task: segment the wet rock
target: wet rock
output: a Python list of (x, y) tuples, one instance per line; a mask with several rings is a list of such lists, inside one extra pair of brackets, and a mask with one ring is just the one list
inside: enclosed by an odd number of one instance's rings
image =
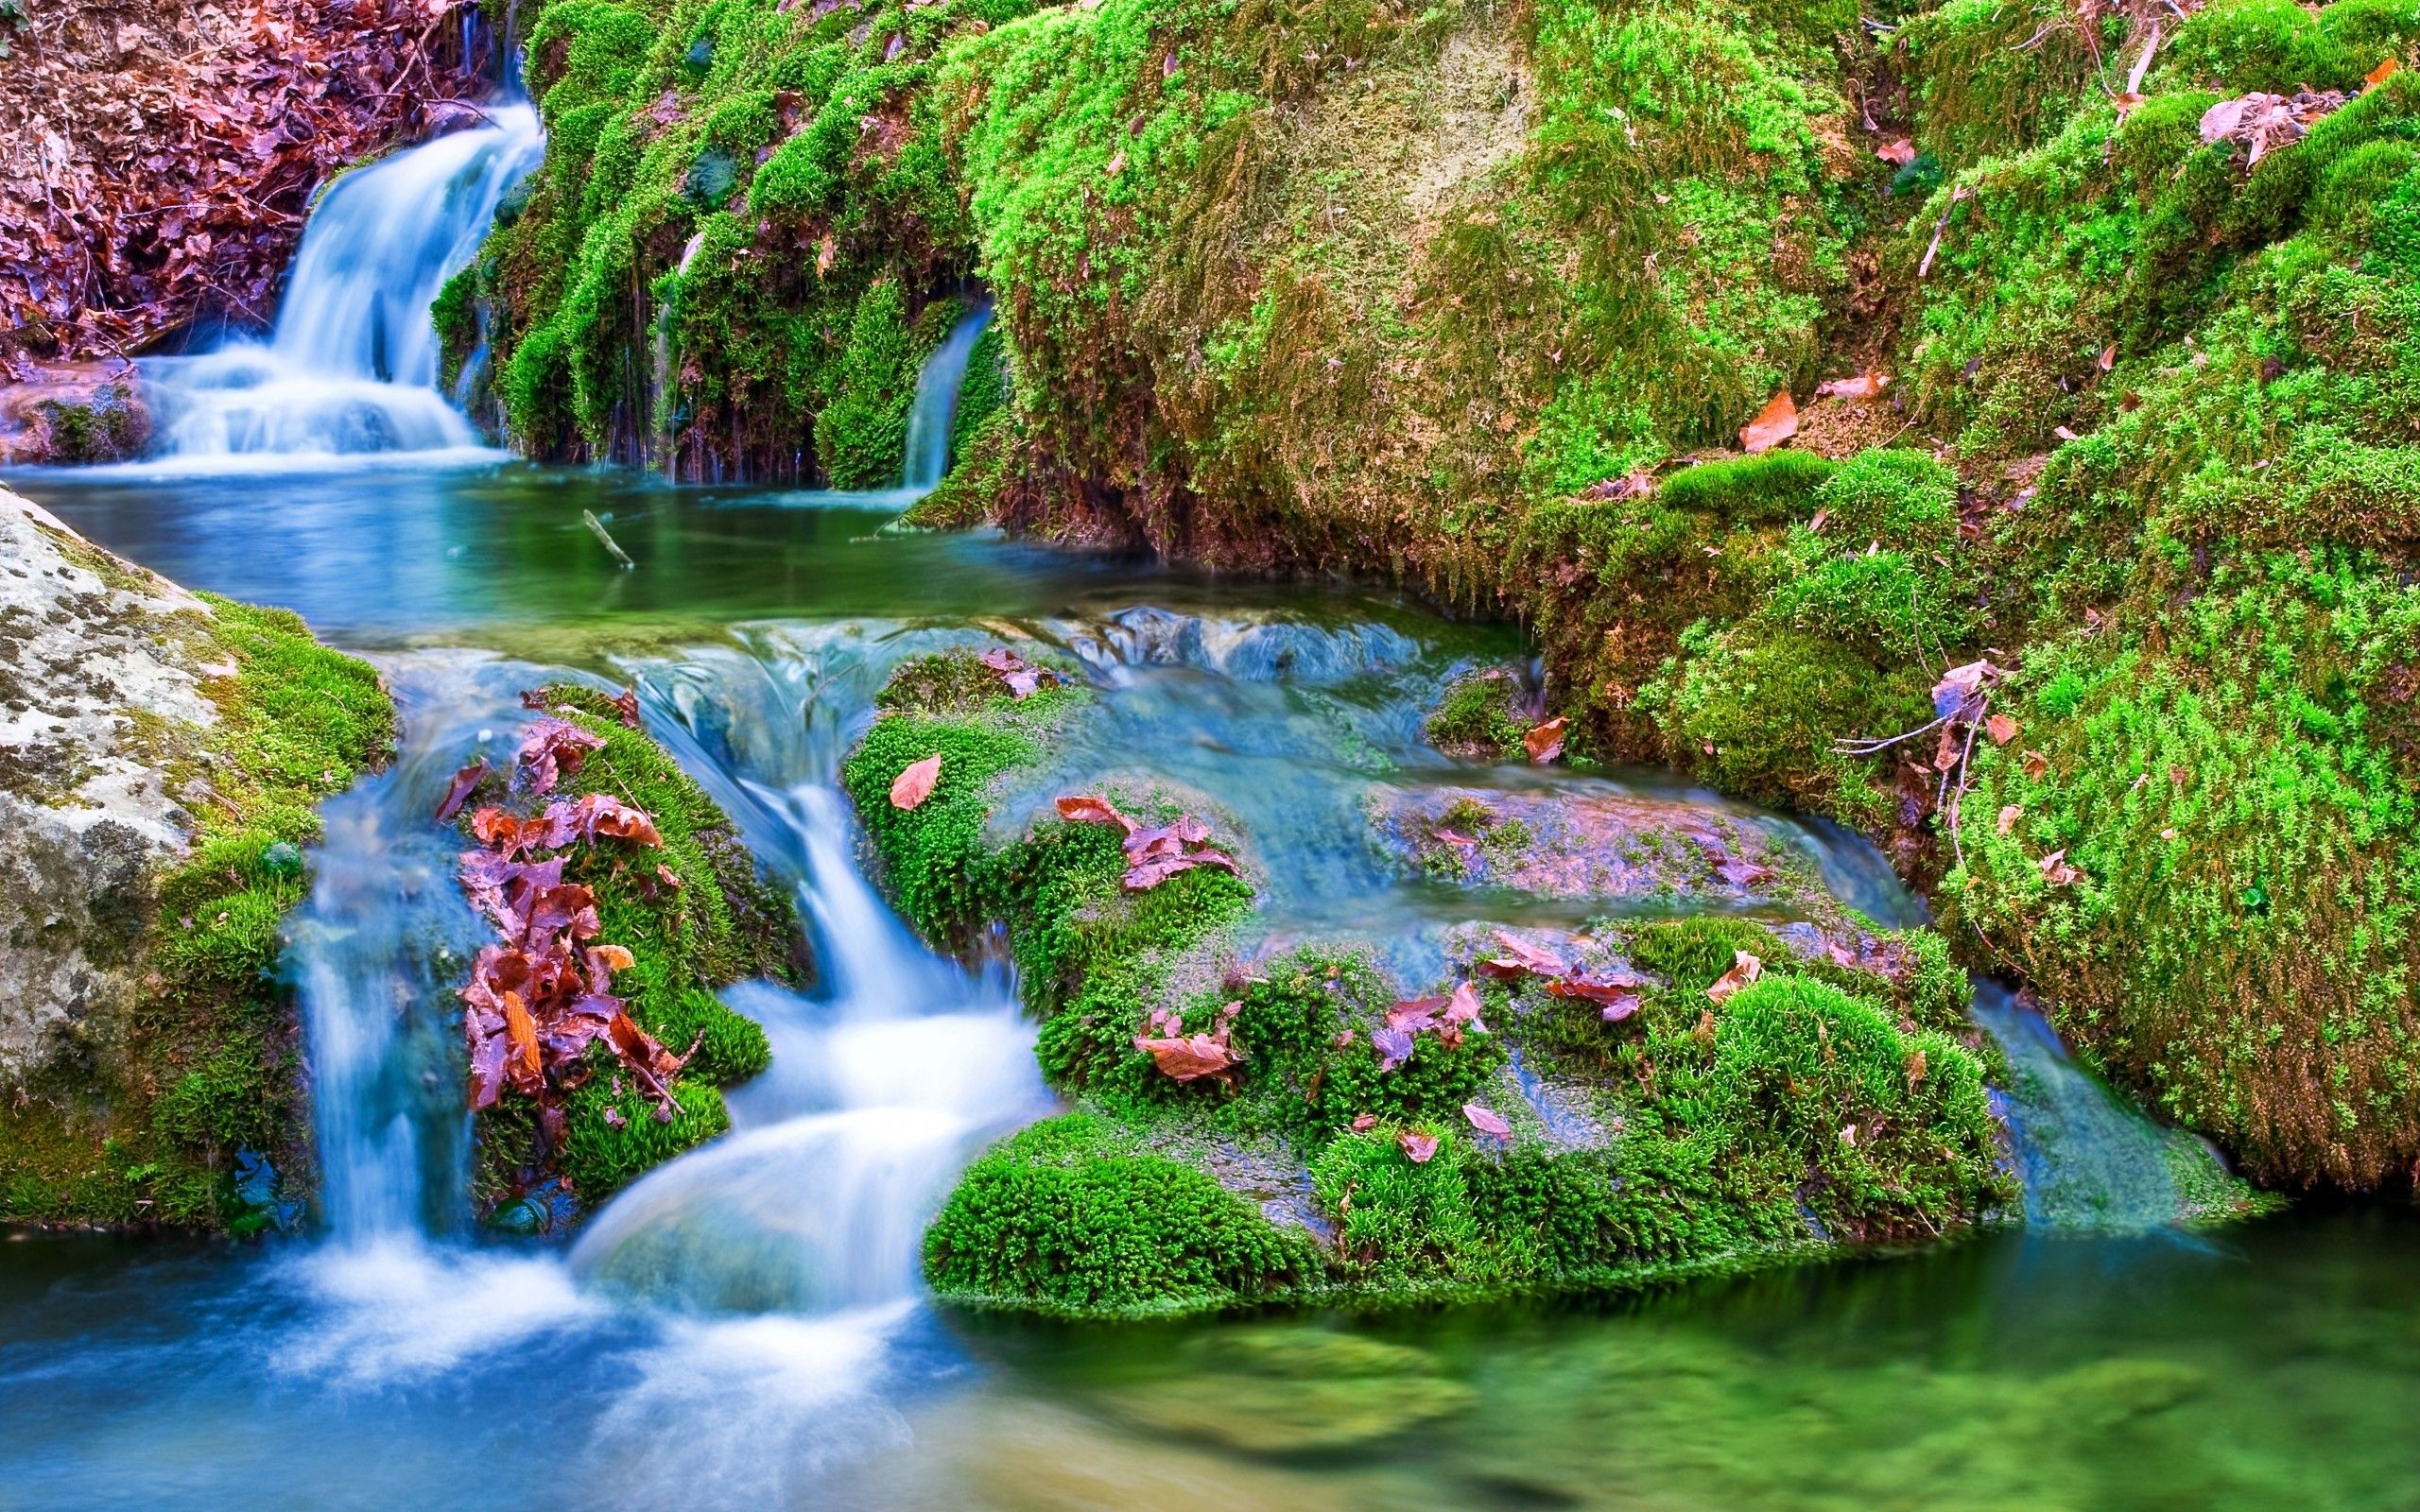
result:
[(1469, 1409), (1478, 1400), (1472, 1387), (1444, 1376), (1434, 1357), (1417, 1349), (1313, 1327), (1270, 1326), (1223, 1331), (1200, 1336), (1183, 1349), (1184, 1368), (1147, 1381), (1126, 1383), (1114, 1397), (1118, 1415), (1183, 1441), (1217, 1443), (1255, 1454), (1344, 1450), (1379, 1442)]
[(1410, 865), (1441, 879), (1561, 899), (1685, 898), (1737, 905), (1779, 901), (1791, 891), (1799, 859), (1765, 832), (1712, 806), (1630, 793), (1607, 783), (1536, 790), (1498, 790), (1454, 786), (1379, 789), (1373, 800), (1373, 821), (1384, 844)]
[(140, 455), (150, 436), (150, 418), (131, 365), (118, 361), (55, 364), (39, 369), (28, 380), (0, 386), (0, 465), (69, 464), (121, 460)]

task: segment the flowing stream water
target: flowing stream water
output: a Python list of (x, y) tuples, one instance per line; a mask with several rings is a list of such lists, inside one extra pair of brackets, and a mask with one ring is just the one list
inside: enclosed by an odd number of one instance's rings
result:
[[(1097, 685), (1101, 714), (1050, 753), (1054, 779), (1134, 769), (1214, 795), (1233, 812), (1290, 928), (1359, 933), (1409, 978), (1432, 971), (1470, 899), (1388, 863), (1369, 839), (1372, 794), (1420, 783), (1599, 792), (1700, 804), (1806, 854), (1835, 893), (1885, 923), (1922, 912), (1870, 848), (1830, 827), (1744, 808), (1651, 772), (1580, 776), (1448, 761), (1420, 740), (1420, 714), (1457, 669), (1522, 656), (1512, 636), (1348, 590), (1240, 584), (972, 535), (882, 537), (875, 527), (945, 470), (953, 398), (988, 311), (965, 316), (925, 370), (899, 490), (865, 495), (675, 488), (637, 473), (462, 463), (471, 432), (435, 393), (425, 305), (536, 146), (534, 124), (509, 107), (491, 128), (446, 138), (350, 177), (322, 200), (274, 339), (160, 371), (175, 457), (210, 468), (32, 474), (12, 481), (98, 541), (191, 585), (298, 609), (322, 635), (378, 660), (405, 715), (399, 760), (330, 803), (287, 958), (307, 1030), (321, 1180), (318, 1225), (251, 1247), (24, 1233), (0, 1244), (0, 1507), (1000, 1507), (1923, 1508), (1927, 1511), (2420, 1507), (2420, 1459), (2401, 1406), (2420, 1385), (2420, 1319), (2408, 1303), (2420, 1224), (2388, 1211), (2314, 1212), (2199, 1238), (2170, 1232), (2177, 1143), (2074, 1066), (2038, 1017), (1987, 983), (1976, 1009), (2011, 1068), (2003, 1102), (2031, 1225), (1913, 1256), (1862, 1258), (1594, 1301), (1370, 1318), (1303, 1316), (1088, 1329), (936, 1314), (916, 1281), (920, 1230), (957, 1172), (987, 1141), (1050, 1108), (1005, 967), (937, 959), (868, 885), (837, 768), (890, 666), (920, 650), (1009, 634), (1073, 656)], [(566, 675), (639, 688), (648, 726), (727, 810), (770, 875), (796, 890), (820, 970), (813, 992), (744, 983), (728, 999), (767, 1026), (773, 1069), (731, 1095), (732, 1133), (656, 1170), (592, 1215), (569, 1249), (470, 1231), (454, 988), (481, 933), (450, 879), (458, 840), (429, 817), (448, 775), (471, 751), (508, 752), (524, 687)], [(588, 536), (583, 515), (605, 520), (640, 565), (621, 572)], [(344, 458), (420, 449), (372, 476)], [(243, 468), (285, 470), (266, 491)]]

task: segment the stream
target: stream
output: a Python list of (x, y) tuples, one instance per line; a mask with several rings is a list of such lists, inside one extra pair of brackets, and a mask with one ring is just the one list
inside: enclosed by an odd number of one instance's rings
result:
[[(993, 1134), (1047, 1107), (1006, 980), (926, 955), (864, 884), (832, 772), (898, 657), (1004, 627), (1087, 656), (1115, 732), (1170, 775), (1218, 786), (1253, 820), (1278, 883), (1411, 952), (1447, 909), (1428, 890), (1354, 863), (1338, 817), (1371, 782), (1425, 767), (1468, 782), (1536, 779), (1443, 762), (1418, 742), (1419, 709), (1456, 666), (1520, 655), (1507, 631), (1442, 622), (1403, 601), (1337, 589), (1236, 584), (974, 536), (881, 537), (887, 510), (509, 464), (405, 472), (376, 466), (258, 480), (36, 474), (19, 485), (94, 538), (193, 585), (296, 607), (331, 639), (376, 658), (399, 692), (408, 734), (398, 765), (332, 802), (291, 956), (311, 1032), (327, 1190), (321, 1226), (250, 1246), (21, 1234), (0, 1246), (0, 1506), (637, 1507), (703, 1491), (717, 1507), (1395, 1506), (2104, 1508), (2420, 1506), (2420, 1462), (2399, 1408), (2420, 1385), (2420, 1320), (2407, 1301), (2420, 1223), (2388, 1212), (2312, 1211), (2202, 1235), (2035, 1226), (1911, 1255), (1865, 1257), (1598, 1301), (1379, 1318), (1285, 1316), (1161, 1326), (1076, 1328), (937, 1314), (918, 1297), (914, 1236), (957, 1166)], [(450, 1054), (441, 958), (476, 936), (441, 878), (452, 842), (423, 817), (466, 745), (510, 731), (515, 694), (548, 666), (639, 685), (653, 727), (730, 808), (767, 866), (800, 887), (827, 978), (808, 998), (759, 984), (734, 994), (771, 1033), (776, 1069), (734, 1096), (735, 1134), (647, 1177), (596, 1216), (571, 1250), (465, 1234), (459, 1107), (415, 1072)], [(2052, 1094), (2064, 1160), (2031, 1186), (2122, 1206), (2148, 1127), (2071, 1069)], [(1817, 851), (1834, 886), (1880, 915), (1908, 903), (1863, 847), (1812, 825), (1751, 815)], [(582, 509), (604, 515), (641, 566), (617, 572), (584, 531)], [(2022, 1053), (2002, 1025), (2019, 1069), (2066, 1066), (2052, 1040)], [(1579, 780), (1678, 786), (1648, 773)]]
[[(494, 122), (365, 168), (324, 196), (272, 336), (146, 369), (164, 413), (162, 455), (141, 464), (9, 479), (93, 540), (192, 587), (297, 610), (321, 636), (379, 664), (404, 714), (398, 761), (331, 801), (285, 959), (306, 1029), (322, 1185), (317, 1208), (255, 1245), (0, 1233), (0, 1508), (1553, 1508), (1959, 1512), (2420, 1508), (2420, 1457), (2406, 1406), (2420, 1391), (2420, 1216), (2321, 1207), (2206, 1234), (2173, 1230), (2172, 1141), (2073, 1064), (2042, 1021), (1987, 983), (1976, 1010), (2011, 1071), (2002, 1101), (2028, 1222), (1914, 1254), (1871, 1255), (1593, 1299), (1370, 1316), (1289, 1314), (1174, 1324), (1070, 1327), (936, 1310), (917, 1280), (920, 1233), (967, 1160), (1051, 1106), (1006, 968), (932, 955), (871, 887), (837, 774), (890, 669), (910, 654), (1008, 638), (1073, 660), (1101, 710), (1049, 753), (1055, 776), (1120, 765), (1216, 798), (1254, 850), (1273, 931), (1366, 939), (1407, 983), (1432, 978), (1472, 897), (1391, 861), (1371, 839), (1372, 796), (1391, 785), (1522, 788), (1687, 800), (1798, 851), (1835, 894), (1886, 923), (1923, 916), (1872, 848), (1831, 826), (1746, 808), (1657, 772), (1574, 773), (1447, 760), (1422, 741), (1421, 716), (1458, 672), (1527, 661), (1511, 629), (1452, 623), (1406, 598), (1340, 586), (1242, 582), (969, 535), (890, 534), (884, 524), (946, 471), (950, 404), (989, 309), (977, 301), (925, 369), (897, 490), (863, 495), (668, 485), (640, 472), (538, 468), (490, 453), (437, 392), (424, 311), (539, 145), (525, 108), (500, 106)], [(637, 689), (648, 727), (728, 812), (771, 878), (795, 890), (820, 969), (812, 992), (742, 983), (728, 999), (767, 1027), (773, 1069), (731, 1095), (733, 1132), (650, 1173), (591, 1215), (570, 1246), (473, 1229), (454, 989), (481, 933), (450, 880), (458, 840), (428, 816), (470, 751), (508, 752), (523, 689), (563, 675)], [(1588, 911), (1489, 899), (1490, 919), (1578, 924)], [(636, 564), (624, 571), (592, 535), (591, 517)]]

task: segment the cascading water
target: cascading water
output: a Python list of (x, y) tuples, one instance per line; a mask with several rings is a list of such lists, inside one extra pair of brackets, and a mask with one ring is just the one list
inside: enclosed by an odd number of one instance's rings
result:
[(445, 281), (474, 256), (504, 197), (542, 156), (543, 135), (533, 108), (519, 103), (493, 107), (485, 125), (437, 138), (345, 176), (322, 195), (310, 219), (271, 337), (265, 343), (243, 340), (200, 356), (146, 360), (161, 453), (182, 464), (214, 461), (251, 466), (263, 457), (460, 451), (479, 446), (475, 429), (438, 391), (439, 353), (430, 312)]
[(972, 353), (994, 312), (985, 301), (961, 317), (920, 371), (909, 420), (903, 469), (902, 489), (919, 495), (937, 488), (948, 472), (953, 427), (958, 399)]
[(848, 627), (827, 637), (762, 647), (763, 661), (738, 655), (645, 671), (641, 679), (653, 727), (732, 815), (759, 852), (794, 870), (819, 948), (823, 990), (813, 1001), (763, 983), (735, 989), (735, 1002), (768, 1029), (774, 1069), (731, 1097), (735, 1134), (646, 1177), (593, 1219), (571, 1254), (582, 1278), (688, 1307), (725, 1311), (833, 1312), (901, 1303), (915, 1295), (920, 1231), (955, 1174), (984, 1141), (1046, 1106), (1032, 1057), (1032, 1036), (1003, 973), (970, 974), (928, 954), (885, 906), (855, 867), (852, 818), (835, 780), (845, 735), (836, 707), (865, 708), (874, 669)]

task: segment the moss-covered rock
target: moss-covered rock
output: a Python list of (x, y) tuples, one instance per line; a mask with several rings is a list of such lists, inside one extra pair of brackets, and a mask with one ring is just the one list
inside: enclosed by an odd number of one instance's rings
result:
[[(1390, 1299), (1616, 1285), (1668, 1271), (1747, 1264), (1832, 1243), (1928, 1236), (2007, 1214), (2014, 1198), (1982, 1087), (1984, 1059), (1962, 1037), (1965, 981), (1927, 935), (1901, 943), (1861, 934), (1836, 903), (1824, 914), (1854, 947), (1804, 959), (1767, 925), (1739, 919), (1600, 927), (1583, 971), (1636, 966), (1645, 1005), (1620, 1022), (1535, 979), (1482, 986), (1476, 1016), (1402, 1026), (1404, 991), (1358, 947), (1312, 945), (1246, 957), (1237, 944), (1246, 923), (1266, 928), (1250, 879), (1204, 867), (1132, 890), (1116, 826), (1028, 814), (1049, 734), (1086, 715), (1090, 693), (1067, 687), (1020, 700), (971, 675), (981, 663), (963, 652), (907, 663), (844, 772), (893, 896), (929, 938), (951, 945), (1003, 925), (1040, 1029), (1043, 1072), (1077, 1110), (1004, 1142), (972, 1166), (926, 1236), (926, 1275), (945, 1299), (1077, 1315), (1140, 1315), (1328, 1297)], [(1110, 796), (1145, 824), (1217, 812), (1201, 799), (1141, 788)], [(1154, 1045), (1187, 1038), (1219, 1047), (1225, 1069), (1184, 1081), (1162, 1070)], [(896, 776), (935, 754), (942, 759), (934, 793), (911, 809), (890, 802)], [(1708, 995), (1744, 949), (1772, 964), (1754, 990)], [(1735, 827), (1703, 836), (1754, 873), (1741, 850), (1780, 861)], [(1501, 948), (1482, 939), (1459, 954), (1454, 974), (1477, 982), (1476, 958)], [(1500, 1141), (1478, 1131), (1469, 1108), (1501, 1113), (1512, 1131)], [(1714, 865), (1692, 840), (1692, 867)]]
[(9, 901), (0, 909), (0, 1219), (254, 1229), (310, 1186), (299, 1035), (291, 991), (277, 977), (281, 919), (305, 894), (302, 848), (319, 834), (315, 806), (389, 753), (394, 710), (371, 667), (319, 645), (294, 615), (191, 594), (94, 547), (25, 501), (0, 492), (0, 552), (11, 566), (0, 587), (0, 725), (10, 732), (0, 771), (0, 869)]
[[(549, 798), (573, 802), (599, 793), (639, 809), (652, 820), (661, 844), (638, 850), (599, 845), (569, 847), (562, 880), (591, 889), (599, 924), (596, 942), (628, 949), (633, 964), (614, 973), (613, 988), (636, 1024), (685, 1063), (666, 1084), (670, 1102), (660, 1101), (599, 1042), (559, 1076), (563, 1124), (559, 1141), (543, 1135), (535, 1101), (510, 1094), (479, 1115), (473, 1195), (477, 1211), (512, 1225), (552, 1228), (565, 1220), (539, 1192), (567, 1191), (581, 1210), (592, 1210), (646, 1171), (729, 1129), (720, 1090), (766, 1069), (771, 1057), (762, 1027), (718, 1000), (717, 989), (759, 977), (803, 986), (812, 970), (790, 893), (765, 877), (726, 815), (645, 730), (628, 724), (611, 697), (581, 684), (556, 684), (533, 691), (527, 701), (603, 743), (563, 777)], [(484, 780), (462, 821), (483, 802), (527, 808), (498, 772)]]

